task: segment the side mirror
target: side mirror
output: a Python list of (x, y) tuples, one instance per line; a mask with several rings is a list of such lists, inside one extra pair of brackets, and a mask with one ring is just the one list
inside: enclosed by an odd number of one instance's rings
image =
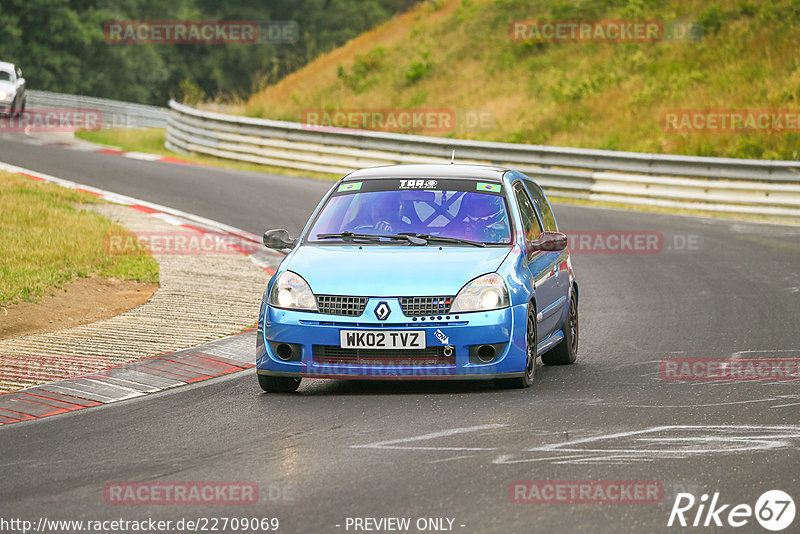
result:
[(528, 252), (531, 253), (535, 251), (560, 251), (566, 249), (568, 242), (568, 238), (563, 232), (543, 231), (540, 235), (538, 239), (528, 244)]
[(17, 81), (17, 87), (21, 87), (25, 86), (25, 79), (23, 78), (18, 78)]
[(292, 239), (288, 231), (284, 229), (274, 229), (272, 230), (267, 230), (263, 235), (263, 244), (268, 248), (279, 250), (286, 249), (290, 249), (294, 247), (297, 241)]

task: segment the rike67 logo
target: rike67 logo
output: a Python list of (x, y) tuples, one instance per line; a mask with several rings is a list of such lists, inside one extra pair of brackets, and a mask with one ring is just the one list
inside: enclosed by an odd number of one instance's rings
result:
[(709, 494), (703, 494), (698, 500), (692, 493), (677, 493), (669, 518), (667, 526), (716, 527), (721, 527), (726, 524), (734, 528), (741, 527), (750, 523), (753, 518), (764, 528), (771, 531), (782, 531), (793, 523), (796, 513), (795, 503), (788, 494), (780, 490), (770, 490), (762, 494), (757, 500), (754, 507), (747, 504), (741, 504), (733, 505), (720, 503), (720, 492), (715, 492), (709, 501)]

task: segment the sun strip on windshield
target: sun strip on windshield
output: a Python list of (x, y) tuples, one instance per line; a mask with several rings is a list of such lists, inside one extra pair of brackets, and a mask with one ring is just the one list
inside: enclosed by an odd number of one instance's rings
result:
[(347, 194), (386, 191), (441, 191), (474, 192), (485, 193), (495, 195), (500, 195), (502, 190), (501, 184), (497, 182), (482, 181), (478, 183), (476, 180), (456, 178), (397, 178), (385, 179), (381, 178), (354, 182), (341, 183), (333, 194), (337, 196)]

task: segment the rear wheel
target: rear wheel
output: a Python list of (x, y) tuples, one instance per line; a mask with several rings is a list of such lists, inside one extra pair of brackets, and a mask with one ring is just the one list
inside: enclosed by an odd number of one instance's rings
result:
[(298, 377), (294, 377), (274, 376), (257, 374), (260, 387), (265, 391), (279, 393), (284, 392), (293, 392), (297, 390), (301, 382), (302, 378)]
[(537, 327), (535, 310), (532, 305), (529, 305), (526, 323), (526, 368), (523, 376), (512, 378), (496, 380), (496, 385), (500, 387), (521, 389), (529, 387), (532, 385), (535, 374), (537, 345), (538, 341), (537, 334)]
[(566, 365), (574, 363), (577, 357), (579, 332), (578, 309), (577, 300), (574, 290), (571, 297), (567, 318), (564, 327), (564, 339), (555, 347), (550, 351), (542, 355), (542, 360), (545, 365)]

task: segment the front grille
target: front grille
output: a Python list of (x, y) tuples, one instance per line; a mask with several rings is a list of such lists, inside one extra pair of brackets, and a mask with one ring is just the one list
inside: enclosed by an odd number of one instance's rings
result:
[(435, 296), (431, 297), (400, 297), (399, 301), (404, 314), (409, 317), (428, 316), (440, 315), (449, 313), (453, 297), (447, 296)]
[(346, 316), (357, 317), (362, 315), (368, 301), (368, 297), (337, 296), (333, 295), (316, 295), (319, 312), (325, 314)]
[(362, 365), (390, 365), (394, 366), (415, 365), (455, 365), (455, 355), (444, 356), (444, 346), (430, 347), (423, 349), (401, 350), (359, 349), (342, 348), (338, 346), (313, 345), (313, 357), (316, 363)]

